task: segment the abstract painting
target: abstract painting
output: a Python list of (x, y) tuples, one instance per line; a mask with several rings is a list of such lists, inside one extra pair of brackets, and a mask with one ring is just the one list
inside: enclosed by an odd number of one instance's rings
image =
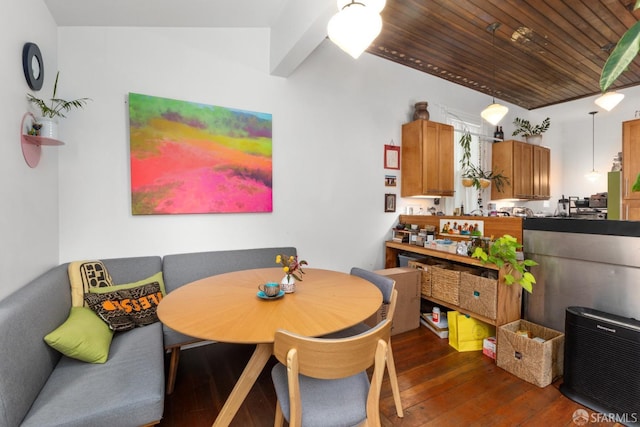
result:
[(272, 212), (272, 114), (247, 111), (131, 93), (129, 99), (131, 185), (132, 213), (136, 215), (217, 213)]

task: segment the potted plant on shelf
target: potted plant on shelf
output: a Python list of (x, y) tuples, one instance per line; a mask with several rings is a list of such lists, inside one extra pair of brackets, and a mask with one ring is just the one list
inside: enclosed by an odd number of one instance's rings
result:
[(36, 119), (36, 124), (41, 126), (39, 134), (40, 136), (57, 139), (57, 117), (66, 118), (64, 113), (69, 111), (73, 108), (82, 108), (91, 99), (87, 98), (81, 98), (69, 101), (62, 99), (56, 97), (59, 74), (59, 71), (56, 75), (52, 97), (48, 102), (31, 94), (27, 94), (28, 101), (36, 105), (41, 110), (41, 116)]
[(512, 285), (514, 282), (520, 284), (527, 292), (532, 293), (533, 285), (536, 281), (535, 277), (526, 269), (539, 263), (529, 259), (518, 260), (517, 250), (523, 247), (514, 236), (506, 234), (489, 244), (488, 253), (481, 247), (476, 247), (471, 256), (482, 261), (482, 264), (491, 263), (500, 268), (505, 268), (503, 277), (506, 285)]
[(488, 171), (483, 170), (480, 166), (476, 166), (470, 162), (471, 152), (471, 143), (472, 137), (469, 131), (465, 130), (459, 141), (463, 151), (462, 157), (460, 163), (462, 167), (462, 180), (463, 186), (468, 187), (472, 186), (479, 190), (486, 188), (493, 182), (497, 187), (498, 191), (502, 191), (503, 186), (509, 183), (509, 179), (505, 176), (492, 170)]
[(550, 124), (550, 117), (545, 118), (541, 124), (537, 125), (531, 125), (530, 120), (523, 119), (516, 117), (513, 123), (516, 127), (512, 134), (512, 136), (522, 135), (525, 139), (527, 143), (538, 145), (540, 145), (542, 138), (542, 133), (546, 132), (549, 128)]

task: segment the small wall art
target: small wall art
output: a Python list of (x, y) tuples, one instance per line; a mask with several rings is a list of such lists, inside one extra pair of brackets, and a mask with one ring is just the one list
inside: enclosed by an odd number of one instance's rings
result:
[(385, 212), (395, 212), (396, 210), (396, 194), (391, 194), (387, 193), (386, 195), (385, 193)]
[(131, 198), (132, 214), (138, 215), (216, 213), (272, 212), (272, 114), (240, 110), (223, 107), (129, 93), (129, 108), (131, 181)]
[(397, 183), (396, 185), (397, 180), (395, 175), (385, 175), (385, 186), (390, 187), (396, 187)]
[(385, 145), (384, 156), (384, 169), (400, 169), (400, 146), (390, 145)]

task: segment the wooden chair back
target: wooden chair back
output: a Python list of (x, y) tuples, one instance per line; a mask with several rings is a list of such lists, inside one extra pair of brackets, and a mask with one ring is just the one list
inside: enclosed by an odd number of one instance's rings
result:
[(387, 346), (390, 336), (391, 324), (390, 320), (384, 320), (375, 327), (365, 333), (351, 337), (338, 339), (326, 339), (305, 337), (282, 330), (275, 332), (274, 354), (277, 359), (287, 367), (290, 404), (289, 425), (293, 427), (300, 425), (302, 414), (301, 401), (298, 375), (302, 374), (310, 377), (329, 380), (348, 377), (364, 371), (374, 365), (373, 373), (367, 399), (367, 425), (379, 425), (380, 421), (379, 408), (380, 391), (386, 362)]

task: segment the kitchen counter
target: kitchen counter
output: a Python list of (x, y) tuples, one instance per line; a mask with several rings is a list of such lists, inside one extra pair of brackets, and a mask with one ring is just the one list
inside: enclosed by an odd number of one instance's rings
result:
[(546, 231), (572, 233), (619, 236), (640, 237), (640, 221), (634, 221), (603, 220), (593, 219), (563, 218), (534, 218), (525, 218), (523, 222), (523, 230), (529, 230)]

